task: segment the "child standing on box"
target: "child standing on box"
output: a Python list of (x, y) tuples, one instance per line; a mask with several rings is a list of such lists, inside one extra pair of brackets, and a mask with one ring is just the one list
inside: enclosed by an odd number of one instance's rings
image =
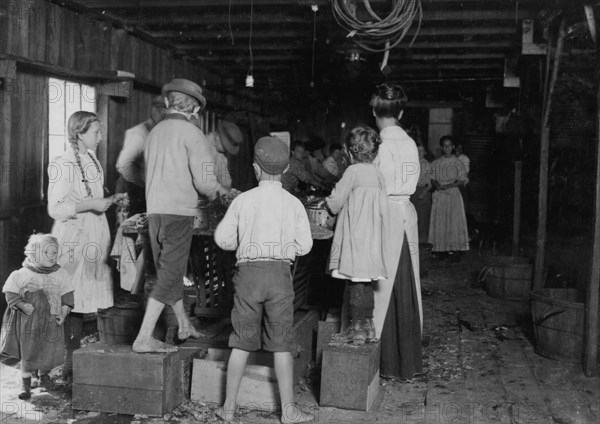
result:
[(294, 290), (290, 266), (297, 255), (304, 255), (310, 251), (312, 244), (310, 226), (306, 212), (300, 201), (282, 188), (281, 177), (289, 165), (289, 151), (284, 142), (274, 137), (263, 137), (258, 140), (255, 146), (253, 167), (259, 186), (241, 194), (233, 200), (224, 218), (215, 230), (215, 241), (223, 250), (236, 250), (237, 271), (234, 277), (235, 292), (234, 305), (231, 316), (234, 332), (230, 335), (229, 346), (233, 348), (228, 364), (226, 397), (224, 405), (217, 411), (217, 415), (226, 422), (233, 422), (237, 401), (237, 396), (249, 353), (261, 349), (273, 352), (276, 377), (279, 385), (282, 413), (281, 422), (285, 424), (310, 421), (314, 417), (301, 411), (293, 402), (293, 361), (291, 353), (295, 348), (292, 335)]
[(359, 345), (376, 340), (376, 335), (373, 323), (374, 298), (372, 281), (386, 278), (387, 274), (384, 258), (388, 219), (385, 183), (379, 169), (372, 163), (377, 155), (381, 141), (379, 136), (371, 127), (359, 126), (350, 131), (345, 147), (349, 153), (352, 163), (346, 170), (330, 196), (326, 199), (328, 207), (333, 214), (338, 214), (328, 268), (334, 278), (347, 279), (347, 294), (350, 324), (344, 331), (333, 336), (333, 342), (349, 342)]
[(3, 287), (8, 307), (4, 315), (0, 343), (0, 351), (4, 354), (21, 360), (21, 367), (23, 390), (18, 397), (23, 400), (30, 399), (32, 372), (39, 370), (39, 386), (49, 389), (53, 386), (48, 374), (51, 369), (63, 363), (64, 355), (64, 332), (62, 326), (67, 316), (74, 305), (73, 287), (67, 272), (57, 264), (59, 246), (56, 238), (48, 234), (31, 235), (25, 249), (26, 258), (21, 269), (11, 273)]

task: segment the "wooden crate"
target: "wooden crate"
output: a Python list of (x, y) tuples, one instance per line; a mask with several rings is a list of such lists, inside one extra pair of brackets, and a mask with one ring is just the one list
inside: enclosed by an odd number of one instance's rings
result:
[(182, 356), (179, 352), (160, 354), (135, 354), (128, 345), (105, 345), (96, 342), (74, 352), (73, 396), (72, 400), (73, 408), (76, 409), (124, 414), (141, 414), (151, 416), (160, 416), (171, 411), (186, 399), (189, 393), (191, 355)]
[[(257, 410), (265, 410), (272, 411), (280, 408), (278, 388), (274, 373), (273, 356), (272, 352), (259, 351), (251, 353), (248, 359), (246, 371), (240, 387), (238, 398), (238, 403)], [(223, 403), (225, 396), (227, 365), (231, 349), (227, 348), (208, 348), (206, 356), (194, 359), (192, 372), (191, 399), (203, 402)], [(314, 310), (296, 312), (294, 317), (293, 336), (296, 342), (296, 347), (292, 353), (294, 360), (294, 369), (293, 374), (294, 384), (298, 384), (301, 378), (306, 374), (309, 364), (313, 359), (316, 330), (318, 319), (318, 312)]]
[[(280, 409), (279, 392), (276, 378), (272, 362), (272, 355), (264, 352), (253, 352), (249, 358), (240, 387), (237, 400), (240, 406), (256, 410), (275, 411)], [(191, 390), (191, 399), (196, 401), (222, 404), (225, 399), (227, 364), (231, 349), (214, 349), (210, 348), (203, 358), (194, 359)]]
[(380, 342), (358, 346), (347, 344), (339, 346), (325, 346), (323, 350), (320, 402), (321, 406), (330, 406), (345, 409), (368, 411), (377, 395), (379, 386)]
[(235, 253), (221, 250), (215, 243), (212, 236), (197, 236), (193, 238), (190, 256), (190, 268), (197, 292), (194, 314), (198, 316), (226, 316), (230, 314), (233, 303), (233, 285), (232, 281), (235, 263)]

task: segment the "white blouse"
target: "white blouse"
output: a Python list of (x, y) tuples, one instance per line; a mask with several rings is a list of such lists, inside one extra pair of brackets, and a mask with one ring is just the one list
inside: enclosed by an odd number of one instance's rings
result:
[(381, 130), (380, 134), (382, 142), (379, 148), (378, 154), (374, 162), (380, 169), (384, 177), (388, 196), (410, 196), (415, 192), (420, 174), (420, 164), (417, 146), (413, 139), (399, 126), (390, 126)]

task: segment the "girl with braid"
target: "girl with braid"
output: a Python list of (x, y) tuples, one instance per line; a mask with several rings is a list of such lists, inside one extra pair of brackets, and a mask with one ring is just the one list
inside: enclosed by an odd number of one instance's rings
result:
[(79, 347), (83, 324), (83, 314), (96, 313), (98, 308), (107, 308), (113, 306), (113, 286), (111, 272), (106, 260), (110, 251), (110, 233), (105, 211), (114, 204), (122, 200), (124, 195), (120, 194), (104, 197), (104, 174), (96, 155), (96, 148), (102, 140), (100, 121), (93, 112), (79, 111), (71, 115), (68, 121), (68, 135), (70, 146), (63, 154), (49, 163), (48, 213), (54, 220), (52, 232), (59, 242), (59, 253), (58, 264), (69, 274), (74, 291), (74, 308), (66, 324), (67, 351), (63, 376), (68, 377), (72, 369), (72, 352)]

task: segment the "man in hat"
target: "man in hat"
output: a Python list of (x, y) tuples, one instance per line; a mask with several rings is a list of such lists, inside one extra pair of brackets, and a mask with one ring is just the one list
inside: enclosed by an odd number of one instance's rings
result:
[(138, 213), (145, 212), (146, 208), (145, 204), (144, 181), (144, 159), (143, 155), (148, 136), (153, 127), (163, 119), (166, 112), (164, 100), (163, 96), (157, 96), (152, 99), (151, 115), (149, 119), (133, 127), (126, 130), (122, 149), (118, 157), (116, 164), (116, 169), (125, 183), (125, 189), (128, 194), (129, 200), (129, 206), (128, 211), (130, 216)]
[(281, 178), (289, 163), (288, 145), (276, 137), (261, 137), (255, 145), (253, 169), (259, 185), (235, 198), (215, 232), (215, 241), (223, 250), (236, 250), (237, 270), (234, 279), (236, 288), (231, 318), (233, 330), (228, 343), (232, 350), (228, 363), (226, 395), (224, 404), (216, 414), (226, 422), (233, 422), (237, 403), (237, 396), (249, 353), (261, 349), (274, 352), (274, 365), (280, 393), (282, 414), (281, 422), (285, 424), (310, 421), (315, 417), (302, 411), (294, 404), (293, 391), (293, 360), (291, 352), (295, 350), (294, 337), (290, 333), (293, 326), (294, 292), (290, 267), (296, 256), (308, 254), (312, 246), (311, 230), (306, 211), (299, 200), (282, 188)]
[(178, 338), (183, 340), (189, 337), (199, 337), (200, 333), (192, 325), (184, 310), (183, 297), (183, 278), (186, 271), (199, 195), (211, 200), (218, 196), (218, 185), (214, 172), (215, 165), (208, 140), (199, 128), (190, 122), (190, 117), (194, 116), (207, 104), (200, 86), (186, 79), (174, 79), (162, 87), (167, 113), (164, 119), (151, 130), (144, 153), (146, 168), (146, 193), (149, 234), (156, 270), (157, 280), (150, 294), (142, 324), (131, 350), (139, 353), (160, 352), (170, 352), (178, 349), (153, 338), (153, 332), (157, 321), (165, 305), (170, 305), (174, 310), (178, 323)]
[(215, 161), (216, 165), (216, 174), (218, 182), (226, 189), (231, 189), (232, 183), (232, 179), (229, 171), (227, 154), (234, 156), (238, 154), (240, 146), (243, 141), (243, 136), (241, 131), (235, 123), (227, 121), (220, 121), (216, 130), (208, 134), (207, 138), (214, 148)]

